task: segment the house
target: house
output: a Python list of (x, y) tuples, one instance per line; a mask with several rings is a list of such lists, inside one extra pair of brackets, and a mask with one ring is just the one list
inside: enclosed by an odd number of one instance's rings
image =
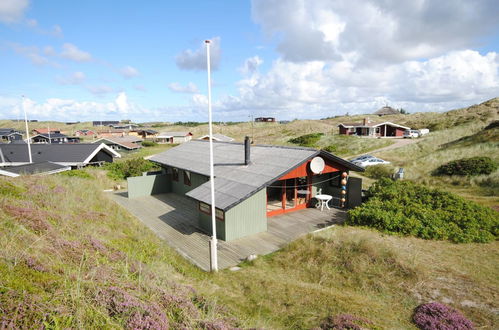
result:
[(393, 108), (389, 106), (384, 106), (372, 114), (379, 116), (392, 115), (400, 114), (400, 111)]
[(10, 128), (1, 128), (0, 131), (0, 141), (6, 143), (11, 142), (17, 140), (22, 140), (22, 133), (14, 129)]
[(132, 124), (128, 123), (130, 124), (122, 124), (108, 125), (111, 127), (115, 129), (130, 130), (134, 129), (140, 126), (136, 124)]
[(156, 142), (161, 143), (174, 144), (183, 143), (191, 140), (193, 135), (189, 132), (160, 132), (156, 137)]
[(81, 138), (77, 137), (70, 137), (60, 133), (51, 133), (49, 134), (38, 134), (34, 136), (30, 137), (31, 144), (32, 143), (48, 143), (52, 144), (69, 143), (79, 143)]
[(39, 129), (34, 129), (32, 130), (32, 134), (36, 135), (41, 134), (48, 134), (50, 131), (50, 134), (61, 134), (61, 133), (60, 129), (50, 129), (50, 130), (47, 128), (37, 128)]
[[(363, 169), (330, 153), (309, 148), (266, 145), (251, 145), (247, 137), (244, 143), (224, 142), (213, 142), (214, 164), (217, 235), (227, 241), (266, 231), (268, 218), (280, 214), (293, 212), (316, 205), (314, 197), (319, 191), (332, 196), (337, 205), (340, 201), (349, 205), (350, 198), (353, 202), (360, 200), (361, 188), (360, 179), (348, 179), (348, 184), (342, 180), (347, 180), (349, 171), (365, 171)], [(161, 166), (165, 174), (158, 175), (158, 181), (153, 183), (157, 193), (160, 184), (163, 192), (169, 192), (188, 197), (196, 202), (199, 227), (211, 234), (211, 209), (209, 153), (209, 142), (202, 140), (193, 140), (151, 157), (150, 160)], [(129, 185), (129, 198), (138, 195)], [(136, 191), (145, 191), (141, 185)]]
[(82, 129), (75, 132), (75, 136), (79, 137), (80, 136), (95, 136), (98, 134), (95, 131), (86, 129)]
[(344, 135), (352, 135), (372, 137), (402, 137), (405, 130), (411, 129), (410, 128), (390, 122), (372, 123), (368, 118), (364, 118), (363, 122), (357, 123), (341, 123), (338, 125), (339, 129), (339, 134)]
[[(213, 135), (213, 141), (224, 142), (229, 142), (234, 141), (234, 139), (225, 135), (217, 133), (216, 133), (214, 134)], [(205, 135), (197, 139), (201, 140), (209, 140), (209, 135)]]
[(128, 131), (124, 130), (120, 130), (112, 129), (110, 130), (98, 131), (97, 134), (98, 137), (122, 137), (128, 135)]
[(258, 122), (274, 122), (276, 121), (274, 117), (258, 117), (253, 121)]
[(17, 166), (4, 167), (0, 167), (0, 175), (12, 177), (17, 177), (23, 175), (46, 175), (58, 173), (66, 171), (71, 170), (71, 167), (50, 162), (43, 162), (39, 163), (34, 163), (25, 165)]
[(0, 166), (19, 166), (29, 164), (29, 147), (31, 148), (32, 162), (35, 163), (50, 162), (65, 166), (69, 166), (72, 168), (77, 168), (89, 165), (97, 164), (101, 164), (105, 162), (113, 162), (113, 158), (118, 158), (122, 156), (104, 144), (89, 144), (85, 143), (71, 144), (33, 144), (29, 146), (26, 144), (14, 144), (10, 144), (0, 145)]
[(94, 121), (92, 122), (93, 126), (106, 126), (117, 125), (121, 122), (117, 121)]
[(138, 130), (134, 130), (129, 132), (129, 135), (138, 136), (142, 138), (143, 139), (154, 139), (157, 137), (158, 133), (157, 131), (150, 129), (142, 129)]
[(140, 142), (143, 142), (140, 138), (132, 136), (126, 136), (122, 137), (114, 137), (100, 138), (92, 143), (103, 143), (109, 147), (114, 150), (123, 150), (127, 151), (134, 150), (141, 148)]

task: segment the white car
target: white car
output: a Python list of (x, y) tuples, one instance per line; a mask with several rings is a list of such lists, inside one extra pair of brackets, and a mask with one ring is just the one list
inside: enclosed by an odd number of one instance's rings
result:
[(365, 154), (366, 155), (362, 155), (351, 159), (349, 161), (354, 163), (357, 162), (366, 160), (371, 158), (375, 158), (375, 157), (371, 155)]
[(404, 131), (403, 136), (405, 138), (416, 138), (420, 137), (420, 132), (417, 130), (411, 130), (409, 129)]
[(355, 162), (353, 163), (361, 167), (365, 167), (375, 165), (386, 164), (390, 164), (390, 162), (377, 158), (374, 157), (374, 158), (367, 159), (362, 161)]

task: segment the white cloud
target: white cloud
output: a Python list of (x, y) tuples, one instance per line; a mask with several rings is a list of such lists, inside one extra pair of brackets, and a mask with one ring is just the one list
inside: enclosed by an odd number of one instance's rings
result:
[[(129, 101), (126, 93), (121, 91), (114, 100), (106, 102), (84, 101), (80, 101), (69, 99), (49, 98), (42, 102), (37, 102), (28, 98), (25, 99), (25, 108), (30, 119), (50, 119), (63, 121), (66, 120), (96, 120), (104, 118), (113, 118), (122, 119), (118, 116), (126, 115), (135, 116), (143, 116), (157, 118), (158, 114), (157, 111), (150, 110), (137, 105)], [(0, 112), (8, 115), (14, 118), (18, 118), (23, 115), (21, 111), (21, 99), (0, 97)]]
[[(483, 55), (471, 50), (453, 52), (425, 61), (407, 61), (401, 64), (394, 64), (376, 68), (357, 68), (349, 61), (333, 62), (317, 61), (301, 63), (295, 63), (277, 59), (266, 74), (250, 74), (238, 83), (238, 95), (224, 97), (214, 104), (214, 109), (229, 116), (244, 112), (260, 115), (270, 112), (281, 118), (291, 119), (296, 118), (319, 118), (346, 113), (370, 113), (386, 102), (392, 105), (407, 108), (410, 112), (450, 109), (454, 107), (482, 101), (496, 96), (499, 89), (499, 54), (494, 52)], [(201, 97), (194, 104), (203, 105)]]
[[(206, 70), (207, 59), (206, 58), (206, 46), (204, 41), (197, 50), (193, 50), (189, 49), (183, 51), (176, 56), (176, 62), (177, 66), (181, 69), (188, 70)], [(220, 47), (221, 41), (220, 37), (215, 37), (211, 39), (210, 48), (210, 63), (211, 69), (215, 70), (219, 67), (221, 56), (221, 49)]]
[(263, 59), (262, 59), (258, 56), (253, 56), (253, 57), (246, 59), (242, 67), (238, 68), (240, 72), (245, 75), (252, 74), (257, 72), (261, 64), (263, 64)]
[(139, 71), (135, 68), (131, 66), (126, 66), (120, 69), (120, 74), (124, 77), (128, 79), (128, 78), (132, 78), (137, 76), (140, 75)]
[(29, 8), (29, 0), (2, 0), (0, 3), (0, 22), (9, 24), (11, 23), (15, 23), (19, 22), (23, 19), (25, 11)]
[(76, 46), (70, 43), (65, 43), (62, 47), (62, 51), (60, 55), (64, 58), (78, 62), (87, 62), (92, 60), (92, 57), (90, 53), (81, 50)]
[(452, 50), (474, 47), (478, 39), (499, 25), (499, 7), (496, 0), (473, 1), (457, 0), (401, 1), (349, 0), (332, 1), (328, 0), (306, 1), (302, 0), (252, 0), (252, 14), (254, 21), (262, 26), (265, 33), (270, 36), (276, 36), (278, 42), (277, 49), (286, 61), (300, 62), (319, 60), (339, 60), (349, 55), (351, 60), (354, 56), (361, 63), (368, 64), (372, 62), (393, 63), (438, 56)]
[(191, 82), (184, 86), (177, 82), (173, 82), (173, 83), (168, 84), (168, 88), (172, 91), (178, 93), (199, 93), (198, 87), (193, 83)]
[(43, 55), (39, 48), (35, 46), (27, 46), (16, 43), (11, 43), (7, 45), (15, 52), (27, 58), (31, 61), (31, 63), (37, 66), (42, 66), (49, 65), (57, 67), (59, 65), (55, 62), (50, 61), (48, 57)]
[(86, 78), (86, 75), (82, 72), (75, 72), (67, 76), (59, 77), (55, 78), (59, 84), (66, 85), (78, 85), (82, 83), (83, 83)]

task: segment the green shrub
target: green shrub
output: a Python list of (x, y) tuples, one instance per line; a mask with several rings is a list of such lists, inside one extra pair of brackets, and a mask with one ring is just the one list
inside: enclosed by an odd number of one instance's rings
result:
[(338, 146), (336, 145), (331, 145), (327, 146), (323, 148), (322, 149), (322, 150), (332, 153), (336, 152), (338, 150)]
[(368, 191), (368, 201), (360, 206), (348, 212), (347, 224), (373, 227), (384, 232), (405, 235), (410, 235), (426, 239), (432, 239), (449, 240), (456, 243), (483, 242), (489, 242), (497, 238), (499, 234), (499, 213), (487, 207), (482, 206), (451, 193), (435, 189), (428, 188), (422, 185), (407, 181), (395, 181), (388, 179), (380, 179)]
[(147, 141), (142, 141), (141, 145), (144, 147), (152, 147), (157, 145), (157, 143), (153, 141), (149, 141), (145, 140)]
[(139, 176), (143, 173), (152, 170), (156, 166), (151, 162), (142, 158), (133, 158), (128, 160), (111, 163), (106, 164), (105, 167), (108, 171), (108, 176), (113, 179), (118, 180), (122, 180), (128, 178), (128, 177)]
[(73, 177), (77, 177), (87, 179), (91, 179), (94, 177), (86, 171), (84, 170), (69, 170), (71, 171), (67, 171), (59, 173), (59, 175)]
[(367, 166), (365, 170), (364, 175), (370, 178), (377, 179), (386, 178), (390, 178), (393, 176), (394, 172), (394, 167), (390, 165), (382, 164), (377, 165)]
[(321, 138), (324, 134), (322, 133), (310, 133), (312, 134), (308, 134), (304, 135), (288, 140), (288, 142), (302, 146), (307, 147), (315, 147), (316, 144)]
[(447, 163), (442, 165), (434, 170), (432, 174), (436, 176), (445, 175), (452, 175), (469, 176), (480, 175), (484, 174), (487, 175), (493, 172), (497, 169), (497, 165), (491, 158), (487, 157), (473, 157), (471, 158), (466, 158), (453, 161)]

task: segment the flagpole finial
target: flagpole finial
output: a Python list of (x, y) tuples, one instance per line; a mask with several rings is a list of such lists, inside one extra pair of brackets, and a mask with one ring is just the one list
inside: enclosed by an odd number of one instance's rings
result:
[(210, 44), (212, 42), (209, 40), (205, 40), (206, 45), (207, 44)]

